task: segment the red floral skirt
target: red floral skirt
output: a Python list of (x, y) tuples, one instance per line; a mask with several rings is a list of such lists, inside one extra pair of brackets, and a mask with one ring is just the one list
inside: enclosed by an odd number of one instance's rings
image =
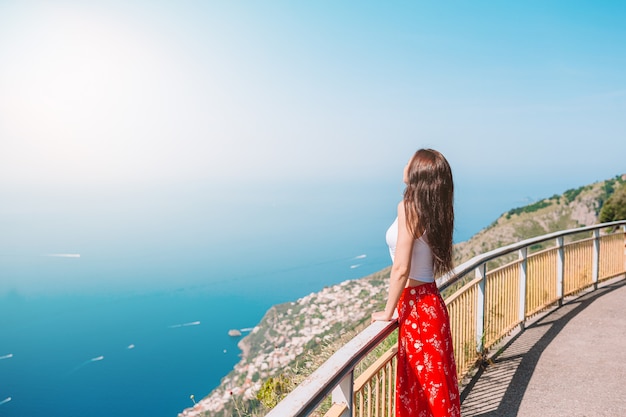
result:
[(397, 360), (396, 403), (396, 417), (460, 417), (460, 401), (448, 311), (435, 283), (404, 288), (398, 304), (399, 320), (400, 327)]

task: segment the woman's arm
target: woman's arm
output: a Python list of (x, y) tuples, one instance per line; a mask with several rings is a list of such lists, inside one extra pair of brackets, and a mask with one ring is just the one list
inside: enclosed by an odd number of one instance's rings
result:
[(406, 285), (409, 277), (414, 239), (407, 228), (404, 202), (400, 202), (398, 206), (398, 235), (394, 259), (390, 275), (390, 281), (389, 292), (385, 309), (384, 311), (376, 312), (372, 314), (372, 321), (387, 321), (391, 320), (402, 292)]

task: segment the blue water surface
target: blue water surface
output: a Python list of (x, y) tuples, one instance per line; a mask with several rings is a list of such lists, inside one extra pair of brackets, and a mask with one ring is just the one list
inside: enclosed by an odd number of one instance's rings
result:
[[(62, 416), (91, 415), (95, 416), (174, 415), (190, 403), (189, 394), (206, 395), (232, 367), (238, 359), (237, 341), (226, 334), (230, 327), (238, 328), (251, 325), (250, 318), (262, 315), (266, 306), (261, 300), (244, 295), (216, 296), (207, 291), (178, 291), (145, 295), (58, 297), (24, 300), (14, 299), (3, 302), (3, 352), (12, 353), (13, 357), (0, 361), (2, 380), (2, 395), (11, 396), (12, 401), (3, 405), (2, 415), (23, 416), (49, 415)], [(9, 307), (11, 316), (5, 319)]]

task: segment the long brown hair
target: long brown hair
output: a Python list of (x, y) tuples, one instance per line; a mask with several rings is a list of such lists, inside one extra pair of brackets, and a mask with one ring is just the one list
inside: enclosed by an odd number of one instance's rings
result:
[(451, 270), (453, 266), (452, 257), (452, 245), (454, 222), (453, 195), (454, 188), (451, 168), (448, 162), (440, 152), (430, 149), (419, 149), (409, 163), (406, 175), (407, 186), (404, 192), (404, 204), (408, 229), (415, 239), (419, 238), (422, 234), (426, 235), (433, 254), (435, 276), (439, 276)]

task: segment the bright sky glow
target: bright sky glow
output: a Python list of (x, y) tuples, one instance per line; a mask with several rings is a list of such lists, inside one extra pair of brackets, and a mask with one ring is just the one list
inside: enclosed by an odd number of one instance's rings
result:
[(446, 5), (422, 2), (151, 2), (40, 2), (2, 1), (0, 11), (0, 185), (149, 183), (165, 181), (242, 181), (252, 176), (258, 180), (363, 179), (400, 175), (403, 163), (417, 147), (428, 146), (443, 150), (458, 175), (505, 179), (531, 175), (539, 179), (555, 174), (573, 178), (573, 185), (604, 179), (626, 171), (626, 6), (625, 2), (471, 2)]
[[(505, 211), (572, 188), (626, 173), (626, 1), (423, 2), (419, 1), (152, 1), (4, 0), (0, 2), (0, 294), (13, 289), (35, 292), (97, 290), (133, 285), (170, 286), (232, 278), (229, 266), (244, 262), (254, 273), (294, 267), (313, 275), (308, 267), (344, 257), (359, 274), (389, 260), (383, 237), (401, 193), (403, 165), (418, 147), (441, 149), (451, 163), (456, 181), (457, 239), (465, 240)], [(236, 271), (253, 283), (253, 273)], [(358, 253), (368, 256), (355, 262)]]

